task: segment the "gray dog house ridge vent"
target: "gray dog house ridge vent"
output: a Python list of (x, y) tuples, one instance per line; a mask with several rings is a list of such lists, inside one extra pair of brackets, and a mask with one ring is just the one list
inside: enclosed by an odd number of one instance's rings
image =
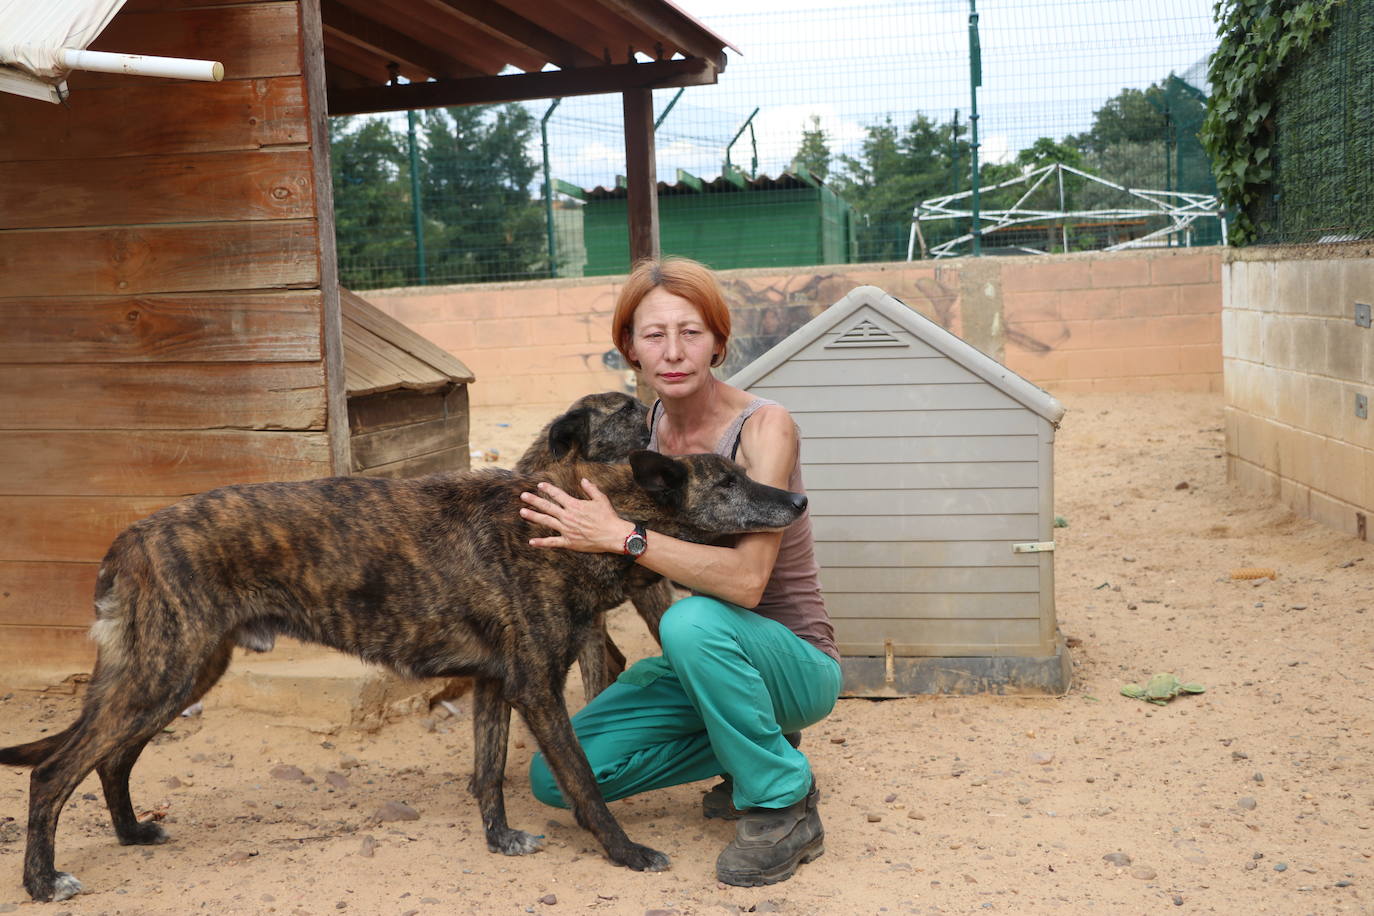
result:
[(1063, 694), (1070, 683), (1070, 663), (1055, 621), (1053, 564), (1053, 434), (1065, 410), (1052, 396), (875, 286), (858, 287), (732, 377), (730, 383), (788, 407), (803, 434), (801, 461), (810, 504), (822, 585), (842, 657), (845, 696), (897, 696), (932, 693)]

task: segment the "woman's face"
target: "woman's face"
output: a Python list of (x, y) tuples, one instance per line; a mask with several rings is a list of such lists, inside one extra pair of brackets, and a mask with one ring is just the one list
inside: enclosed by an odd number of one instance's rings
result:
[(712, 359), (720, 349), (714, 334), (709, 330), (697, 308), (688, 300), (660, 288), (652, 289), (642, 300), (634, 314), (628, 350), (633, 360), (639, 363), (645, 379), (660, 397), (681, 397), (698, 390), (712, 379), (710, 371)]

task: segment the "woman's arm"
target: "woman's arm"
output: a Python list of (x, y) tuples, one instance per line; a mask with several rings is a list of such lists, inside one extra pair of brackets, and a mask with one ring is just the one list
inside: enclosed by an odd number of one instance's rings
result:
[[(771, 576), (783, 533), (769, 532), (742, 535), (733, 547), (720, 547), (687, 542), (650, 530), (647, 550), (636, 562), (689, 588), (747, 608), (756, 607)], [(522, 517), (557, 531), (557, 536), (531, 539), (532, 546), (567, 548), (584, 552), (620, 553), (633, 525), (618, 516), (605, 495), (588, 480), (581, 482), (588, 499), (573, 497), (552, 484), (540, 483), (540, 494), (523, 493)], [(738, 457), (752, 479), (786, 490), (796, 461), (798, 442), (795, 425), (785, 409), (771, 406), (758, 410), (744, 426)]]

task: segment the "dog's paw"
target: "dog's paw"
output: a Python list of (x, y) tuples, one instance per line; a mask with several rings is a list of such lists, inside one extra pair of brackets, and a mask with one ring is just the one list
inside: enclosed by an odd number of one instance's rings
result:
[(488, 831), (487, 838), (487, 844), (490, 851), (510, 856), (524, 855), (536, 852), (543, 848), (543, 838), (520, 830), (507, 828), (500, 831)]
[(130, 833), (119, 835), (118, 839), (121, 845), (159, 845), (168, 842), (169, 836), (159, 823), (152, 821), (143, 821), (138, 823), (135, 829)]
[(626, 848), (614, 852), (611, 857), (616, 864), (624, 866), (636, 871), (644, 871), (657, 872), (668, 870), (671, 865), (669, 857), (665, 854), (646, 846), (630, 843)]
[(26, 879), (24, 883), (32, 898), (38, 902), (59, 902), (70, 898), (81, 892), (83, 888), (79, 880), (69, 873), (57, 871), (52, 873), (52, 877), (48, 879)]

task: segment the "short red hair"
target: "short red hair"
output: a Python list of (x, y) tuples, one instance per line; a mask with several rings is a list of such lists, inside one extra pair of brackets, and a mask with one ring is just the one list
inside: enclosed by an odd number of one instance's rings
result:
[(700, 312), (703, 321), (722, 347), (721, 353), (713, 365), (723, 364), (731, 330), (731, 317), (720, 285), (712, 271), (697, 261), (681, 257), (667, 257), (660, 259), (644, 259), (636, 263), (618, 294), (611, 326), (612, 342), (628, 364), (638, 369), (638, 365), (628, 357), (628, 344), (632, 333), (634, 314), (645, 296), (654, 289), (661, 288), (688, 301)]

